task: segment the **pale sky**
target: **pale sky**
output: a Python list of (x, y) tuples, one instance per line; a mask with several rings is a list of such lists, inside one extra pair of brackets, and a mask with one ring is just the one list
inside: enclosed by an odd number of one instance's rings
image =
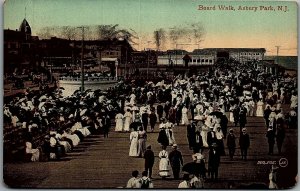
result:
[[(279, 55), (297, 55), (297, 6), (296, 2), (278, 2), (274, 1), (270, 2), (266, 1), (249, 2), (245, 1), (211, 1), (189, 0), (83, 0), (7, 0), (4, 4), (4, 29), (18, 29), (25, 16), (25, 6), (26, 8), (26, 18), (31, 26), (33, 35), (37, 34), (41, 28), (48, 26), (71, 26), (90, 25), (113, 24), (119, 24), (120, 27), (136, 31), (139, 38), (139, 46), (135, 48), (141, 49), (149, 47), (154, 49), (153, 31), (163, 27), (167, 32), (170, 28), (187, 26), (191, 23), (202, 23), (205, 31), (205, 35), (200, 45), (200, 48), (266, 48), (269, 55), (276, 55), (276, 45), (280, 46)], [(195, 45), (179, 45), (187, 42), (179, 39), (177, 48), (193, 49), (198, 47)], [(219, 10), (219, 5), (225, 5), (234, 7), (235, 11), (223, 10)], [(238, 10), (239, 6), (258, 7), (257, 11), (249, 10)], [(216, 10), (198, 10), (199, 5), (210, 7), (216, 6)], [(175, 45), (169, 42), (164, 46), (169, 49), (174, 48)], [(271, 7), (275, 10), (260, 10), (260, 6)], [(286, 12), (278, 10), (278, 6), (288, 7)]]

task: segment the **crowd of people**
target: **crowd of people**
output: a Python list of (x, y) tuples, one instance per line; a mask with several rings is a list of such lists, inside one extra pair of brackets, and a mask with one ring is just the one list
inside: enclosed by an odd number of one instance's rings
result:
[[(240, 64), (230, 63), (220, 68), (216, 67), (214, 74), (206, 74), (195, 76), (189, 78), (179, 77), (170, 84), (164, 84), (162, 89), (156, 89), (156, 98), (158, 102), (156, 107), (157, 117), (161, 120), (158, 142), (162, 145), (162, 149), (159, 153), (159, 175), (164, 178), (169, 176), (169, 169), (170, 161), (166, 147), (170, 145), (176, 144), (174, 134), (168, 135), (168, 128), (161, 127), (170, 127), (186, 125), (187, 129), (187, 138), (190, 149), (194, 151), (193, 159), (195, 163), (199, 163), (197, 172), (192, 173), (194, 179), (206, 178), (206, 171), (212, 180), (218, 180), (218, 169), (220, 162), (220, 156), (225, 155), (224, 139), (226, 141), (230, 160), (233, 160), (237, 146), (236, 141), (236, 135), (239, 139), (238, 142), (242, 160), (247, 160), (248, 150), (250, 146), (250, 136), (245, 127), (249, 116), (263, 117), (266, 121), (265, 126), (268, 140), (269, 148), (268, 154), (273, 154), (273, 148), (276, 138), (278, 149), (278, 154), (281, 154), (281, 149), (285, 135), (285, 128), (294, 128), (297, 123), (297, 78), (286, 75), (279, 75), (275, 76), (255, 68), (250, 64)], [(203, 152), (204, 149), (209, 149), (207, 169), (205, 166)], [(240, 128), (230, 128), (228, 135), (227, 133), (227, 125), (229, 121)], [(291, 104), (287, 111), (283, 111), (282, 104)], [(151, 104), (154, 93), (147, 97), (146, 101)], [(160, 82), (157, 86), (161, 87), (164, 82)], [(228, 119), (225, 112), (229, 112), (229, 119)], [(186, 185), (192, 185), (183, 183), (179, 186)], [(191, 121), (189, 120), (188, 115), (191, 115)]]
[[(160, 159), (159, 166), (159, 174), (162, 178), (169, 177), (170, 165), (173, 171), (174, 178), (178, 179), (183, 161), (180, 153), (177, 149), (177, 144), (173, 130), (174, 126), (186, 126), (189, 149), (193, 150), (193, 161), (199, 170), (195, 172), (193, 181), (197, 179), (206, 178), (206, 171), (212, 180), (218, 179), (218, 169), (220, 162), (220, 156), (225, 155), (225, 143), (229, 150), (229, 156), (232, 161), (235, 154), (236, 144), (235, 137), (239, 137), (239, 144), (243, 160), (247, 160), (247, 151), (250, 146), (250, 139), (246, 129), (247, 117), (252, 116), (263, 117), (266, 121), (265, 125), (269, 146), (269, 154), (273, 154), (273, 147), (276, 139), (279, 153), (284, 140), (284, 128), (297, 128), (297, 78), (287, 75), (272, 75), (254, 67), (252, 63), (231, 63), (216, 64), (212, 72), (201, 73), (190, 77), (179, 75), (170, 83), (163, 80), (157, 83), (147, 81), (142, 86), (133, 81), (128, 83), (119, 82), (117, 86), (106, 91), (97, 90), (95, 91), (87, 90), (83, 93), (76, 91), (72, 96), (63, 97), (61, 93), (62, 89), (58, 88), (54, 91), (48, 89), (36, 92), (26, 91), (22, 97), (15, 97), (11, 100), (5, 102), (4, 109), (4, 123), (6, 129), (22, 129), (24, 142), (26, 142), (26, 152), (32, 154), (31, 161), (38, 161), (37, 152), (46, 153), (49, 159), (58, 158), (68, 152), (88, 135), (101, 132), (106, 139), (112, 126), (115, 122), (115, 131), (128, 133), (130, 143), (129, 156), (144, 158), (147, 164), (140, 180), (148, 179), (151, 183), (152, 169), (154, 158), (151, 152), (151, 147), (147, 146), (147, 133), (155, 132), (155, 124), (159, 123), (157, 142), (163, 147), (158, 155)], [(36, 134), (45, 134), (43, 145), (36, 145), (32, 143)], [(203, 162), (206, 157), (202, 154), (205, 149), (209, 150), (208, 167)], [(282, 108), (282, 104), (290, 104), (290, 110), (285, 112)], [(176, 154), (168, 153), (165, 149), (171, 145)], [(137, 179), (137, 172), (134, 173), (129, 185)], [(232, 122), (236, 126), (228, 130), (228, 122)], [(227, 118), (226, 112), (229, 112), (229, 118)]]

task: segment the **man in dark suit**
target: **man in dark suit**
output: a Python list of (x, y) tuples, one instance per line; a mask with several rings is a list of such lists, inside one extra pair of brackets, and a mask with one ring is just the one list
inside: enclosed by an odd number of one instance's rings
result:
[(174, 177), (174, 179), (179, 179), (180, 167), (183, 166), (183, 160), (181, 152), (177, 150), (177, 144), (173, 144), (172, 149), (173, 147), (173, 151), (171, 151), (170, 155), (169, 153), (169, 158), (173, 173)]
[(195, 133), (195, 126), (192, 122), (191, 124), (188, 124), (187, 127), (187, 137), (189, 145), (190, 150), (192, 150), (195, 145), (196, 138)]
[(269, 127), (269, 116), (271, 112), (270, 106), (266, 106), (268, 107), (264, 110), (264, 116), (266, 127)]
[(218, 176), (218, 170), (220, 162), (220, 155), (217, 148), (217, 144), (215, 143), (214, 142), (211, 146), (210, 150), (209, 151), (209, 155), (208, 168), (208, 172), (210, 176), (211, 179), (213, 180), (217, 180)]
[(243, 128), (244, 128), (247, 123), (247, 117), (246, 113), (247, 115), (247, 110), (244, 106), (243, 104), (242, 107), (240, 109), (239, 117), (240, 131), (241, 132)]
[(244, 128), (243, 127), (242, 132), (240, 135), (239, 143), (241, 151), (242, 159), (247, 160), (247, 151), (250, 145), (250, 140), (249, 136), (246, 131), (246, 128)]
[(144, 130), (147, 131), (148, 121), (148, 114), (147, 110), (144, 110), (142, 114), (142, 121)]
[(154, 111), (151, 111), (151, 114), (149, 116), (150, 122), (151, 132), (155, 131), (154, 130), (154, 127), (156, 123), (157, 119), (157, 117)]
[(104, 114), (102, 118), (103, 129), (104, 133), (104, 138), (108, 138), (109, 131), (111, 126), (111, 122), (110, 118), (108, 114)]
[(221, 122), (220, 123), (222, 132), (223, 132), (225, 140), (227, 135), (227, 130), (228, 120), (227, 116), (223, 113), (220, 118), (221, 118)]
[[(162, 105), (160, 104), (158, 104), (157, 107), (156, 111), (157, 109), (157, 113), (159, 120), (163, 117), (163, 111), (164, 109)], [(160, 122), (161, 122), (161, 121), (160, 120)]]
[(148, 172), (149, 172), (149, 178), (151, 178), (152, 174), (152, 170), (154, 163), (154, 153), (151, 149), (151, 145), (150, 144), (147, 148), (147, 149), (144, 154), (145, 164), (145, 171)]
[(213, 132), (213, 128), (210, 128), (210, 130), (207, 134), (207, 142), (210, 148), (212, 144), (215, 143), (216, 143), (217, 139), (216, 141), (216, 136), (214, 130)]
[(268, 154), (271, 155), (273, 154), (273, 150), (275, 142), (275, 133), (272, 127), (269, 127), (267, 131), (266, 138), (267, 136), (269, 146), (269, 150)]

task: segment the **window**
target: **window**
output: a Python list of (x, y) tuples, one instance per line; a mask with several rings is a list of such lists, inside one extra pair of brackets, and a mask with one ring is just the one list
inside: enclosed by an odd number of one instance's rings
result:
[(202, 59), (201, 62), (204, 62), (204, 59)]
[(205, 62), (208, 62), (208, 59), (206, 59)]
[(209, 60), (209, 63), (212, 63), (212, 60)]

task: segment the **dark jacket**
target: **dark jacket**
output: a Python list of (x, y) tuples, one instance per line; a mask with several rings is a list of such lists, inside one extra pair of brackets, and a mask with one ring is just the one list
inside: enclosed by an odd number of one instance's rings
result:
[(152, 125), (156, 123), (157, 119), (156, 114), (155, 113), (151, 113), (149, 116), (150, 120), (150, 124), (152, 124)]
[(212, 144), (212, 143), (216, 143), (216, 136), (214, 131), (209, 131), (207, 134), (207, 142), (210, 147)]
[(153, 167), (154, 163), (154, 154), (152, 150), (148, 149), (147, 149), (144, 154), (145, 164), (145, 166), (152, 167)]
[(247, 122), (247, 118), (246, 113), (247, 115), (247, 110), (245, 108), (241, 108), (240, 110), (239, 117), (239, 123), (242, 124), (246, 124)]
[(157, 113), (158, 115), (162, 115), (163, 114), (163, 110), (164, 110), (163, 106), (159, 104), (158, 106), (157, 104)]
[(196, 131), (195, 136), (195, 145), (197, 149), (199, 149), (203, 147), (203, 140), (201, 135), (199, 131)]
[(170, 163), (172, 167), (180, 167), (180, 165), (183, 165), (183, 160), (181, 152), (177, 150), (174, 150), (170, 152), (169, 157)]
[(159, 133), (157, 141), (162, 145), (167, 146), (169, 145), (169, 141), (165, 130), (163, 129), (161, 129)]
[(247, 149), (250, 145), (250, 139), (248, 134), (241, 134), (240, 137), (239, 142), (240, 148), (245, 149)]
[(236, 146), (235, 139), (235, 135), (233, 134), (228, 134), (227, 139), (227, 147), (230, 148), (235, 148)]
[(145, 111), (142, 115), (142, 122), (144, 123), (148, 123), (148, 113), (146, 112)]
[(268, 139), (268, 143), (270, 144), (274, 144), (275, 142), (275, 134), (273, 130), (269, 130), (269, 132), (268, 130), (266, 136)]
[(196, 138), (195, 135), (195, 126), (190, 124), (188, 125), (187, 126), (187, 136), (190, 148), (191, 146), (192, 148), (195, 144), (195, 140)]
[(215, 154), (212, 148), (211, 150), (210, 148), (209, 153), (209, 158), (208, 165), (210, 168), (214, 168), (215, 166), (215, 168), (219, 166), (220, 162), (220, 155), (218, 151), (217, 150), (216, 148), (215, 152)]

